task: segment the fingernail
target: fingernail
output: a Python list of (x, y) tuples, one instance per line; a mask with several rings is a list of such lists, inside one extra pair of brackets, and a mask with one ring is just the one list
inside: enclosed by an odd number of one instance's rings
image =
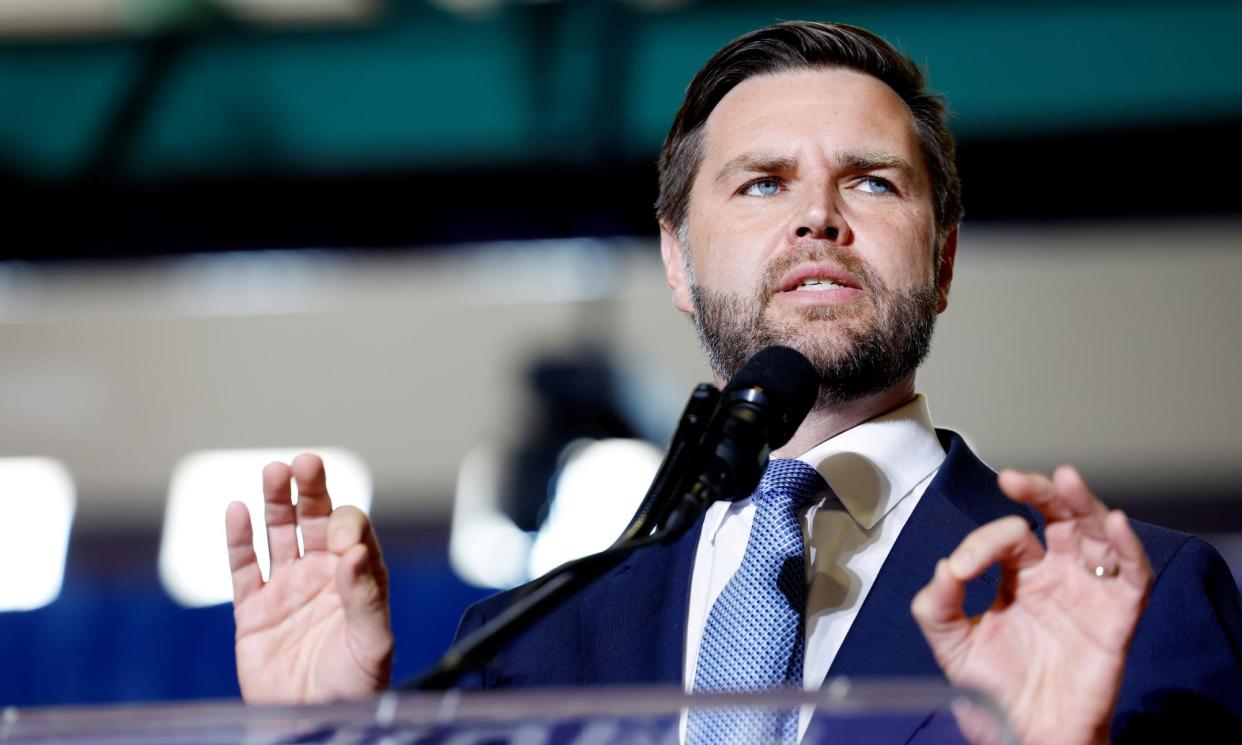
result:
[(969, 572), (973, 561), (973, 555), (969, 550), (959, 549), (949, 558), (950, 566), (955, 575), (962, 576)]

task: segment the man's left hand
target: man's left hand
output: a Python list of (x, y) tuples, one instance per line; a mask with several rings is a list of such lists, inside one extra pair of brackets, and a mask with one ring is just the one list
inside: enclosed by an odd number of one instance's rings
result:
[[(1032, 506), (1046, 517), (1046, 550), (1020, 516), (1001, 518), (970, 533), (949, 557), (938, 562), (932, 581), (914, 597), (911, 610), (947, 678), (955, 685), (977, 689), (997, 699), (1023, 743), (1106, 743), (1121, 682), (1127, 650), (1154, 578), (1142, 545), (1121, 511), (1109, 511), (1088, 489), (1077, 470), (1064, 465), (1050, 478), (1008, 470), (999, 474), (999, 486), (1012, 499)], [(968, 618), (962, 608), (966, 583), (999, 561), (1001, 573), (996, 600), (982, 616)], [(959, 717), (964, 732), (972, 741), (988, 740), (988, 735)]]

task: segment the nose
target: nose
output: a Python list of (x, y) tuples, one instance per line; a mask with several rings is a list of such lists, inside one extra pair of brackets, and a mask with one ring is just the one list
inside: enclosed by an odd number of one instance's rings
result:
[(808, 191), (806, 198), (800, 206), (791, 224), (793, 236), (798, 239), (814, 239), (841, 242), (848, 240), (849, 234), (848, 224), (839, 209), (835, 197), (830, 188), (818, 187)]
[[(835, 241), (839, 236), (839, 228), (835, 226), (829, 225), (822, 230), (823, 237), (830, 241)], [(796, 236), (800, 238), (817, 237), (816, 232), (813, 228), (806, 226), (799, 226), (796, 231)]]

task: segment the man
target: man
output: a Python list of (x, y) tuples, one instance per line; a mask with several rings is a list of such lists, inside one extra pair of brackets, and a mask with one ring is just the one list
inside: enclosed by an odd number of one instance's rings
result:
[[(677, 683), (697, 692), (793, 684), (815, 689), (827, 675), (945, 675), (949, 681), (989, 692), (1002, 704), (1025, 742), (1093, 743), (1154, 733), (1156, 725), (1182, 728), (1194, 717), (1242, 711), (1242, 615), (1234, 582), (1213, 549), (1196, 539), (1128, 521), (1096, 500), (1073, 468), (1061, 468), (1050, 478), (1005, 470), (997, 478), (953, 434), (933, 431), (914, 374), (928, 349), (935, 316), (947, 307), (961, 208), (953, 141), (917, 67), (871, 33), (848, 26), (794, 22), (754, 31), (723, 47), (693, 80), (660, 156), (660, 243), (675, 307), (692, 317), (720, 385), (759, 349), (777, 342), (803, 351), (821, 374), (818, 403), (771, 467), (752, 499), (715, 505), (682, 541), (642, 551), (513, 642), (502, 664), (461, 681), (466, 686)], [(370, 693), (387, 686), (392, 643), (381, 554), (365, 516), (351, 508), (331, 509), (319, 459), (306, 455), (263, 471), (272, 574), (266, 585), (258, 574), (245, 507), (231, 504), (227, 518), (235, 592), (238, 671), (248, 701), (318, 701)], [(463, 633), (500, 612), (510, 596), (500, 595), (469, 610)], [(688, 734), (696, 742), (728, 738), (720, 723), (689, 717)], [(750, 612), (766, 637), (763, 659), (738, 635)], [(773, 732), (790, 742), (807, 722), (774, 714)], [(290, 505), (290, 478), (298, 481), (299, 504)], [(306, 551), (299, 557), (294, 526), (301, 526)]]

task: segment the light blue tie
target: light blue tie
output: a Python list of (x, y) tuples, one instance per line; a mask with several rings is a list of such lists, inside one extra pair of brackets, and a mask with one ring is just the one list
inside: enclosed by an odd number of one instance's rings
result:
[[(700, 647), (693, 690), (697, 693), (754, 691), (787, 688), (801, 689), (803, 680), (804, 615), (807, 593), (806, 564), (803, 535), (797, 509), (828, 494), (828, 486), (813, 467), (798, 460), (772, 459), (752, 499), (756, 509), (743, 561), (710, 610)], [(796, 710), (692, 709), (688, 715), (687, 745), (744, 742), (796, 743), (798, 719)]]

